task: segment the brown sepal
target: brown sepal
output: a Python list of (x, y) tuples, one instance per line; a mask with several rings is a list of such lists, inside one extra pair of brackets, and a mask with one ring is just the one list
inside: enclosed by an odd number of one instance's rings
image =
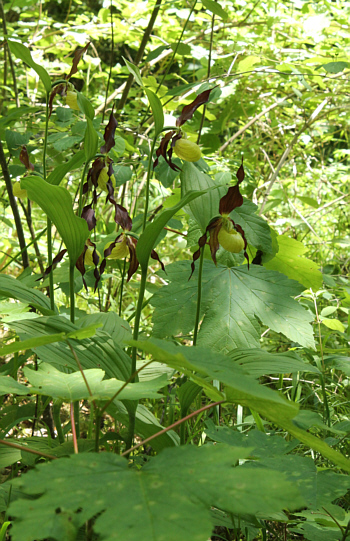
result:
[(27, 149), (25, 145), (23, 145), (20, 153), (19, 158), (21, 162), (26, 168), (28, 170), (34, 171), (34, 165), (30, 162), (28, 153)]
[(72, 66), (70, 73), (66, 77), (68, 81), (76, 72), (77, 74), (78, 69), (77, 67), (79, 62), (83, 55), (87, 50), (90, 44), (90, 42), (83, 48), (79, 48), (75, 51), (73, 59)]
[(83, 284), (86, 291), (88, 291), (87, 285), (84, 278), (85, 270), (85, 266), (84, 262), (85, 254), (87, 250), (87, 245), (85, 245), (82, 253), (78, 258), (75, 265), (77, 269), (80, 273), (82, 277)]
[(98, 188), (98, 178), (102, 170), (105, 166), (105, 159), (104, 159), (100, 157), (95, 160), (94, 161), (88, 172), (87, 179), (87, 181), (91, 180), (92, 185), (96, 188)]
[(164, 265), (160, 259), (156, 251), (154, 250), (152, 250), (151, 253), (151, 258), (159, 262), (163, 271), (166, 273), (166, 271)]
[(129, 282), (129, 281), (135, 272), (137, 271), (139, 264), (136, 254), (136, 248), (137, 240), (133, 237), (127, 236), (127, 240), (130, 256), (130, 257), (127, 282)]
[(215, 265), (217, 265), (216, 256), (216, 254), (220, 247), (218, 239), (218, 234), (221, 228), (221, 223), (220, 219), (209, 226), (208, 225), (209, 232), (210, 230), (209, 244), (212, 258)]
[(89, 230), (90, 231), (95, 228), (97, 221), (96, 222), (95, 212), (92, 208), (92, 204), (85, 206), (82, 211), (81, 217), (87, 222)]
[(243, 197), (240, 192), (239, 187), (239, 182), (234, 186), (229, 188), (227, 194), (220, 199), (219, 210), (220, 215), (228, 215), (236, 208), (242, 206), (243, 202)]
[(185, 106), (176, 121), (176, 127), (180, 127), (188, 120), (192, 119), (194, 112), (202, 105), (208, 102), (210, 94), (213, 88), (205, 91), (199, 94), (193, 102)]
[(51, 92), (49, 99), (49, 117), (50, 119), (52, 113), (53, 107), (53, 101), (56, 95), (59, 94), (62, 96), (66, 96), (67, 90), (67, 83), (61, 83), (56, 85), (55, 85)]
[(205, 245), (207, 241), (207, 230), (204, 235), (200, 237), (198, 241), (199, 249), (193, 253), (192, 261), (191, 266), (192, 271), (191, 272), (189, 279), (190, 280), (195, 270), (195, 262), (200, 256), (201, 250)]
[(160, 145), (156, 152), (157, 159), (153, 162), (153, 169), (158, 165), (159, 157), (162, 156), (171, 168), (175, 171), (179, 171), (182, 169), (172, 162), (172, 146), (167, 153), (169, 143), (172, 138), (176, 133), (176, 131), (170, 131), (165, 134), (160, 143)]
[(105, 129), (104, 135), (104, 139), (105, 143), (100, 149), (101, 154), (102, 153), (106, 153), (107, 154), (111, 149), (111, 148), (115, 146), (115, 141), (114, 137), (115, 135), (115, 131), (118, 125), (118, 123), (115, 117), (114, 118), (113, 109), (110, 115), (109, 120), (109, 121)]
[(46, 268), (42, 276), (35, 281), (38, 281), (44, 279), (50, 274), (52, 270), (54, 270), (57, 265), (63, 258), (67, 251), (67, 249), (62, 249), (53, 260), (51, 265)]
[(238, 170), (236, 174), (236, 176), (238, 180), (238, 184), (239, 184), (244, 181), (245, 175), (243, 164), (243, 155), (242, 157), (242, 161), (241, 165)]

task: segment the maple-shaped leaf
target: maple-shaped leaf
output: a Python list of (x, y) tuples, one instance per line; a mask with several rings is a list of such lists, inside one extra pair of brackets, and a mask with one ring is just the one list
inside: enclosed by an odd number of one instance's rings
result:
[(140, 470), (129, 468), (126, 460), (112, 453), (91, 454), (83, 453), (44, 464), (15, 480), (14, 485), (20, 488), (24, 496), (34, 497), (34, 499), (18, 499), (9, 506), (9, 515), (13, 518), (11, 536), (14, 541), (29, 541), (50, 538), (60, 541), (75, 539), (79, 529), (89, 519), (95, 517), (93, 529), (102, 541), (110, 541), (121, 538), (125, 541), (137, 541), (141, 538), (151, 541), (202, 541), (209, 538), (213, 528), (210, 517), (210, 510), (212, 506), (239, 514), (257, 514), (264, 516), (279, 512), (285, 509), (293, 510), (305, 504), (296, 482), (287, 481), (283, 473), (267, 468), (245, 468), (237, 465), (239, 459), (249, 456), (249, 450), (221, 445), (209, 445), (201, 447), (185, 446), (165, 450)]
[[(310, 323), (313, 318), (293, 297), (303, 292), (303, 286), (280, 273), (254, 265), (248, 271), (247, 266), (228, 268), (205, 261), (203, 273), (201, 313), (202, 322), (198, 337), (199, 344), (207, 346), (220, 351), (227, 352), (237, 347), (252, 348), (260, 347), (260, 327), (259, 320), (276, 332), (282, 333), (291, 340), (307, 347), (314, 347), (313, 331)], [(182, 261), (167, 266), (169, 285), (161, 287), (153, 296), (150, 302), (156, 308), (153, 315), (154, 335), (158, 337), (172, 336), (180, 333), (187, 334), (193, 329), (195, 319), (197, 295), (197, 287), (196, 274), (190, 282), (184, 277), (188, 277), (189, 263)]]

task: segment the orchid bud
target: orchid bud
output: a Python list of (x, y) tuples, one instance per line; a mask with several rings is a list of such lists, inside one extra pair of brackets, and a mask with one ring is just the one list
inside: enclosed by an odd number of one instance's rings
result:
[(195, 143), (183, 138), (176, 140), (174, 147), (174, 151), (177, 156), (182, 159), (188, 162), (194, 162), (198, 161), (201, 157), (201, 151), (198, 145)]
[(233, 228), (227, 227), (223, 224), (218, 234), (218, 241), (221, 246), (227, 251), (233, 253), (238, 253), (244, 249), (245, 244), (243, 239), (241, 235)]
[(77, 93), (74, 91), (69, 90), (67, 91), (66, 100), (66, 105), (68, 105), (71, 109), (78, 110), (79, 110), (79, 107), (77, 101)]

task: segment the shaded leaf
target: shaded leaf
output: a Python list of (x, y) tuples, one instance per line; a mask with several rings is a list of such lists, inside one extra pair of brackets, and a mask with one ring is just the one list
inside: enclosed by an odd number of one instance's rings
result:
[(18, 279), (16, 279), (9, 275), (2, 274), (0, 277), (0, 295), (9, 298), (17, 299), (22, 302), (27, 303), (44, 315), (51, 315), (54, 313), (51, 309), (50, 299), (44, 295), (41, 291), (28, 287)]
[(71, 196), (67, 190), (61, 187), (51, 185), (39, 177), (28, 177), (23, 179), (21, 183), (23, 188), (27, 190), (29, 198), (34, 201), (40, 206), (55, 225), (65, 244), (71, 261), (74, 265), (84, 248), (85, 242), (89, 235), (89, 231), (86, 221), (76, 216), (73, 211)]
[(8, 42), (11, 52), (18, 58), (19, 58), (35, 71), (39, 76), (44, 85), (47, 95), (51, 89), (51, 80), (49, 75), (46, 70), (42, 66), (38, 64), (33, 60), (29, 49), (21, 43), (10, 40)]
[[(63, 540), (63, 536), (57, 534), (57, 518), (67, 510), (79, 509), (79, 513), (70, 512), (70, 518), (76, 529), (95, 515), (94, 531), (106, 541), (114, 540), (116, 528), (125, 541), (133, 541), (141, 536), (147, 540), (160, 541), (166, 537), (168, 541), (202, 541), (210, 536), (212, 528), (209, 509), (213, 506), (239, 513), (273, 513), (285, 508), (294, 509), (304, 504), (297, 488), (284, 479), (283, 474), (266, 469), (253, 471), (239, 467), (232, 467), (238, 459), (246, 456), (246, 451), (221, 445), (196, 447), (190, 446), (166, 450), (159, 456), (153, 459), (140, 471), (128, 469), (126, 460), (110, 453), (102, 453), (93, 457), (82, 454), (38, 466), (35, 472), (31, 471), (14, 482), (26, 495), (37, 496), (28, 504), (28, 500), (21, 499), (11, 503), (9, 511), (11, 516), (17, 517), (11, 531), (14, 541), (26, 541), (48, 537)], [(93, 500), (85, 496), (94, 492)]]

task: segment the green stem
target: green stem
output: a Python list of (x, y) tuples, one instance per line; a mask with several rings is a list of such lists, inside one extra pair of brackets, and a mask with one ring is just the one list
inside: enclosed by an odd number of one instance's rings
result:
[(70, 319), (73, 324), (75, 321), (75, 303), (74, 282), (74, 270), (75, 268), (70, 261), (69, 278), (69, 282), (70, 302)]
[(95, 452), (98, 453), (99, 451), (99, 446), (100, 428), (100, 422), (101, 418), (99, 414), (99, 411), (96, 411), (95, 426)]
[(126, 259), (124, 259), (124, 263), (123, 267), (121, 285), (120, 289), (119, 308), (119, 315), (121, 318), (122, 311), (122, 307), (123, 293), (125, 277), (126, 269)]
[(145, 205), (143, 221), (143, 230), (144, 232), (146, 226), (148, 209), (149, 201), (149, 192), (150, 180), (152, 168), (152, 162), (154, 149), (156, 144), (157, 140), (159, 134), (155, 134), (154, 138), (153, 139), (150, 153), (149, 158), (147, 175), (146, 186), (146, 194)]
[(201, 251), (200, 258), (198, 274), (198, 282), (197, 299), (196, 316), (194, 329), (193, 342), (193, 346), (196, 346), (197, 340), (198, 331), (200, 316), (201, 303), (202, 291), (202, 277), (203, 271), (204, 253), (205, 247), (203, 247)]
[(60, 416), (60, 411), (62, 403), (63, 402), (59, 400), (55, 400), (53, 406), (53, 416), (54, 422), (57, 432), (58, 437), (60, 444), (66, 443), (65, 442), (65, 440), (62, 428)]
[[(48, 134), (49, 112), (49, 96), (47, 93), (46, 98), (45, 125), (45, 130), (43, 146), (43, 175), (45, 181), (47, 177), (46, 163), (47, 145)], [(47, 217), (47, 246), (48, 266), (52, 266), (52, 246), (51, 221), (49, 217)], [(54, 301), (54, 290), (53, 273), (52, 269), (49, 276), (49, 284), (50, 302), (51, 308), (53, 311), (55, 306)]]

